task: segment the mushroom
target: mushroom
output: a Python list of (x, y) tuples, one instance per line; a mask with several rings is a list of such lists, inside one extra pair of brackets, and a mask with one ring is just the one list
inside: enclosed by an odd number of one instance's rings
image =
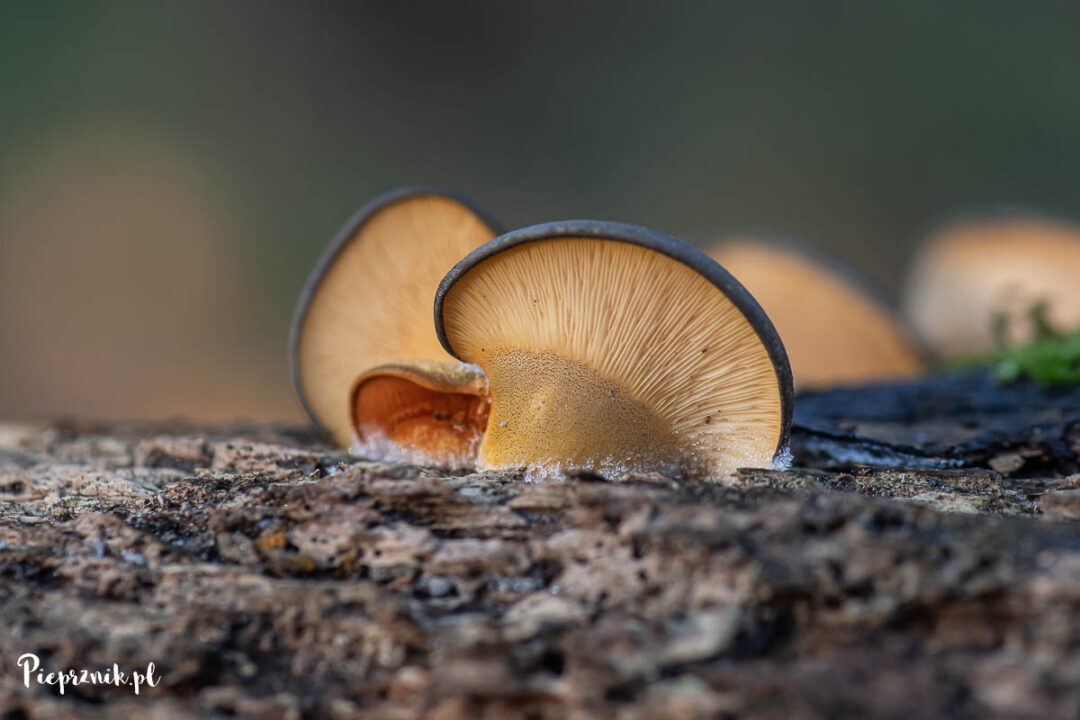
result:
[(658, 471), (678, 476), (714, 476), (728, 474), (740, 467), (766, 467), (784, 455), (790, 429), (792, 386), (786, 352), (769, 319), (747, 291), (728, 272), (694, 248), (668, 235), (629, 224), (577, 220), (544, 224), (508, 233), (473, 251), (444, 277), (435, 298), (435, 327), (444, 348), (457, 358), (481, 366), (488, 378), (491, 402), (489, 424), (480, 446), (477, 466), (483, 469), (522, 469), (536, 475), (581, 470), (616, 478), (626, 472)]
[(924, 365), (920, 350), (887, 304), (877, 297), (869, 282), (834, 258), (817, 258), (813, 251), (790, 241), (738, 238), (715, 246), (707, 252), (747, 287), (771, 318), (787, 349), (796, 389), (816, 388), (912, 376), (922, 371)]
[(387, 363), (364, 372), (353, 385), (350, 405), (352, 426), (366, 455), (418, 464), (437, 464), (452, 467), (469, 467), (474, 463), (479, 443), (487, 424), (489, 403), (486, 378), (477, 367), (464, 364), (415, 360)]
[(1072, 329), (1080, 323), (1080, 227), (1033, 213), (999, 211), (976, 214), (950, 222), (931, 234), (913, 260), (905, 285), (903, 308), (908, 321), (935, 353), (944, 357), (981, 354), (993, 350), (996, 342), (1019, 343), (1032, 339), (1037, 332), (1029, 318), (1033, 307), (1045, 302), (1048, 321), (1061, 329)]
[(431, 326), (431, 299), (441, 278), (461, 257), (496, 235), (495, 224), (465, 198), (432, 188), (404, 188), (379, 197), (357, 212), (325, 251), (302, 292), (293, 320), (290, 347), (292, 378), (301, 403), (314, 423), (329, 432), (337, 443), (372, 457), (454, 466), (470, 464), (486, 420), (486, 382), (479, 368), (463, 365), (444, 353)]

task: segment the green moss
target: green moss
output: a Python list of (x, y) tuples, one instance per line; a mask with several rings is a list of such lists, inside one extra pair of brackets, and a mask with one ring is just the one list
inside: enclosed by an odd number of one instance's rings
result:
[(1013, 382), (1022, 378), (1028, 378), (1042, 384), (1053, 385), (1080, 384), (1080, 328), (1068, 333), (1064, 333), (1053, 327), (1047, 316), (1047, 306), (1044, 301), (1033, 306), (1028, 313), (1036, 334), (1032, 342), (1022, 345), (1007, 347), (1004, 341), (1008, 323), (1004, 316), (997, 316), (994, 321), (995, 336), (1001, 349), (992, 360), (993, 371), (998, 381), (1004, 383)]

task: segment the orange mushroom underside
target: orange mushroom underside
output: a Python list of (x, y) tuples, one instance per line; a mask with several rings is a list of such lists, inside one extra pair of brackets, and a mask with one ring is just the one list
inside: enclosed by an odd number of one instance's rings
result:
[(375, 455), (399, 460), (457, 467), (468, 467), (474, 463), (479, 445), (487, 426), (490, 401), (486, 393), (447, 391), (425, 387), (410, 379), (389, 375), (374, 375), (357, 384), (353, 399), (353, 420), (358, 444), (361, 449), (376, 450)]

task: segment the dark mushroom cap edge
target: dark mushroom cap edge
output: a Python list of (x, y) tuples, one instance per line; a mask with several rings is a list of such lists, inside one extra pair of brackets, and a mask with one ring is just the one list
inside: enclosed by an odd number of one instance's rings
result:
[(458, 202), (478, 217), (496, 235), (503, 232), (501, 225), (470, 199), (454, 190), (440, 186), (417, 185), (398, 188), (385, 193), (368, 202), (357, 211), (342, 228), (323, 252), (305, 283), (294, 311), (289, 334), (289, 354), (290, 376), (296, 395), (309, 419), (323, 432), (329, 431), (316, 416), (308, 402), (301, 385), (299, 362), (299, 342), (301, 330), (312, 298), (319, 287), (324, 277), (339, 255), (358, 234), (363, 225), (380, 211), (399, 201), (425, 196), (439, 196)]
[(454, 266), (439, 284), (434, 303), (434, 317), (436, 333), (444, 349), (453, 356), (459, 358), (446, 335), (442, 317), (445, 296), (458, 280), (479, 264), (503, 251), (535, 241), (562, 238), (590, 238), (629, 243), (655, 251), (685, 265), (705, 278), (724, 294), (747, 319), (766, 349), (773, 366), (779, 387), (781, 407), (781, 429), (773, 459), (783, 453), (789, 442), (793, 405), (793, 388), (792, 375), (786, 351), (771, 321), (752, 295), (724, 268), (700, 251), (683, 241), (655, 230), (623, 223), (587, 220), (568, 220), (535, 225), (504, 234), (479, 247)]

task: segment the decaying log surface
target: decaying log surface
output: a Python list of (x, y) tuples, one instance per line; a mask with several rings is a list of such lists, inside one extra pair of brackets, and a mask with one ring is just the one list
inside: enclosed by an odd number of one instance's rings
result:
[[(1080, 712), (1080, 488), (1071, 413), (1080, 417), (1080, 404), (1042, 407), (1055, 416), (1022, 417), (1021, 403), (957, 421), (950, 407), (915, 402), (920, 411), (904, 416), (896, 398), (874, 410), (875, 390), (806, 397), (797, 416), (796, 471), (744, 471), (723, 486), (636, 475), (615, 483), (588, 476), (544, 482), (368, 462), (333, 451), (301, 428), (268, 425), (94, 424), (0, 425), (0, 707), (18, 717), (189, 717), (590, 718), (1077, 717)], [(47, 686), (24, 687), (14, 659), (35, 652), (49, 669), (158, 666), (163, 681), (135, 698), (129, 688), (69, 687), (63, 699)], [(913, 469), (860, 466), (887, 451), (935, 460)]]
[(1077, 451), (1080, 446), (1080, 387), (1042, 387), (1027, 383), (998, 386), (986, 372), (940, 374), (919, 382), (889, 384), (816, 393), (801, 397), (796, 404), (793, 449), (801, 464), (826, 468), (845, 468), (853, 462), (924, 468), (991, 467), (1017, 477), (1038, 477), (1079, 471)]

